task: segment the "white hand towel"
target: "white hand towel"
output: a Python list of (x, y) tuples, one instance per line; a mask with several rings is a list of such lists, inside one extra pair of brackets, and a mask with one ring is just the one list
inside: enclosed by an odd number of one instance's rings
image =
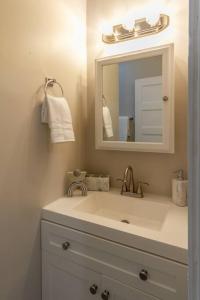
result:
[(120, 141), (127, 141), (128, 132), (129, 128), (129, 117), (127, 116), (119, 116), (119, 137)]
[(106, 137), (108, 138), (113, 137), (113, 129), (111, 116), (109, 108), (107, 106), (103, 106), (103, 121), (105, 132)]
[(51, 142), (54, 143), (59, 143), (71, 141), (75, 141), (74, 133), (72, 123), (72, 119), (70, 110), (67, 101), (64, 97), (56, 97), (48, 95), (47, 96), (42, 104), (42, 108), (41, 117), (42, 123), (48, 123), (50, 129), (51, 135)]

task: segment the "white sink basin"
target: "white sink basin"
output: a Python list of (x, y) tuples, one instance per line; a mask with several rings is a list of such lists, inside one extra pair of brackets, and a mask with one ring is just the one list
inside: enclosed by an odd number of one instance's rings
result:
[[(42, 211), (42, 219), (83, 232), (108, 240), (162, 256), (167, 258), (187, 264), (188, 251), (188, 211), (187, 207), (179, 207), (173, 204), (170, 198), (165, 196), (149, 194), (145, 194), (145, 199), (130, 198), (126, 196), (121, 196), (119, 189), (113, 189), (109, 192), (89, 192), (87, 197), (80, 196), (80, 191), (77, 191), (77, 195), (71, 198), (63, 197), (47, 205)], [(121, 222), (123, 219), (128, 220), (131, 224), (125, 224)]]
[(102, 197), (100, 193), (96, 193), (90, 197), (84, 198), (79, 204), (74, 207), (74, 210), (77, 211), (110, 219), (121, 222), (126, 223), (127, 226), (131, 226), (129, 224), (154, 230), (159, 230), (161, 229), (167, 215), (169, 209), (169, 205), (167, 202), (166, 204), (151, 196), (147, 196), (143, 199), (139, 199), (125, 196), (119, 194), (103, 193)]

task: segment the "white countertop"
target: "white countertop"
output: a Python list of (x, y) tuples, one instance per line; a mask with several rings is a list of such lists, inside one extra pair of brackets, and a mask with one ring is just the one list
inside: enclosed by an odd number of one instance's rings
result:
[[(151, 229), (144, 227), (134, 225), (126, 224), (100, 216), (94, 215), (73, 209), (86, 198), (77, 195), (72, 198), (63, 197), (57, 200), (43, 208), (42, 213), (42, 219), (75, 229), (103, 238), (128, 246), (136, 248), (146, 252), (158, 255), (182, 263), (187, 264), (188, 243), (188, 211), (187, 207), (178, 207), (172, 203), (170, 198), (162, 196), (148, 194), (145, 199), (151, 199), (155, 202), (168, 204), (168, 210), (164, 221), (162, 227), (158, 230)], [(100, 193), (100, 197), (107, 197), (108, 193), (102, 192), (89, 192), (88, 197), (94, 196)], [(113, 195), (119, 195), (119, 190), (113, 190), (109, 192)]]

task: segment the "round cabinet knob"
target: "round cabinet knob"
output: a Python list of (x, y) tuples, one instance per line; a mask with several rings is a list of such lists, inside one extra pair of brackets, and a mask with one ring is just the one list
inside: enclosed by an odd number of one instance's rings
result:
[(164, 96), (163, 99), (163, 101), (167, 102), (169, 100), (168, 96)]
[(140, 279), (143, 281), (147, 281), (149, 276), (148, 271), (147, 271), (143, 269), (142, 271), (141, 269), (141, 272), (139, 274)]
[(62, 245), (63, 250), (66, 250), (70, 247), (70, 243), (68, 242), (64, 242)]
[(93, 296), (94, 295), (97, 293), (98, 287), (97, 285), (93, 284), (90, 288), (90, 292)]
[(109, 291), (106, 290), (101, 294), (101, 298), (104, 300), (108, 300), (110, 298), (110, 294)]

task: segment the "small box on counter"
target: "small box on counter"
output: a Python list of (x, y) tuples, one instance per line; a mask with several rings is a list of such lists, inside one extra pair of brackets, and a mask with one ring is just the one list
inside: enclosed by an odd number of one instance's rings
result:
[(69, 186), (71, 183), (76, 182), (85, 182), (85, 178), (87, 173), (86, 171), (82, 171), (77, 169), (74, 171), (68, 172), (66, 173), (67, 185)]
[(85, 179), (86, 185), (89, 191), (101, 191), (108, 192), (110, 188), (110, 179), (109, 175), (101, 175), (91, 174), (87, 174)]

